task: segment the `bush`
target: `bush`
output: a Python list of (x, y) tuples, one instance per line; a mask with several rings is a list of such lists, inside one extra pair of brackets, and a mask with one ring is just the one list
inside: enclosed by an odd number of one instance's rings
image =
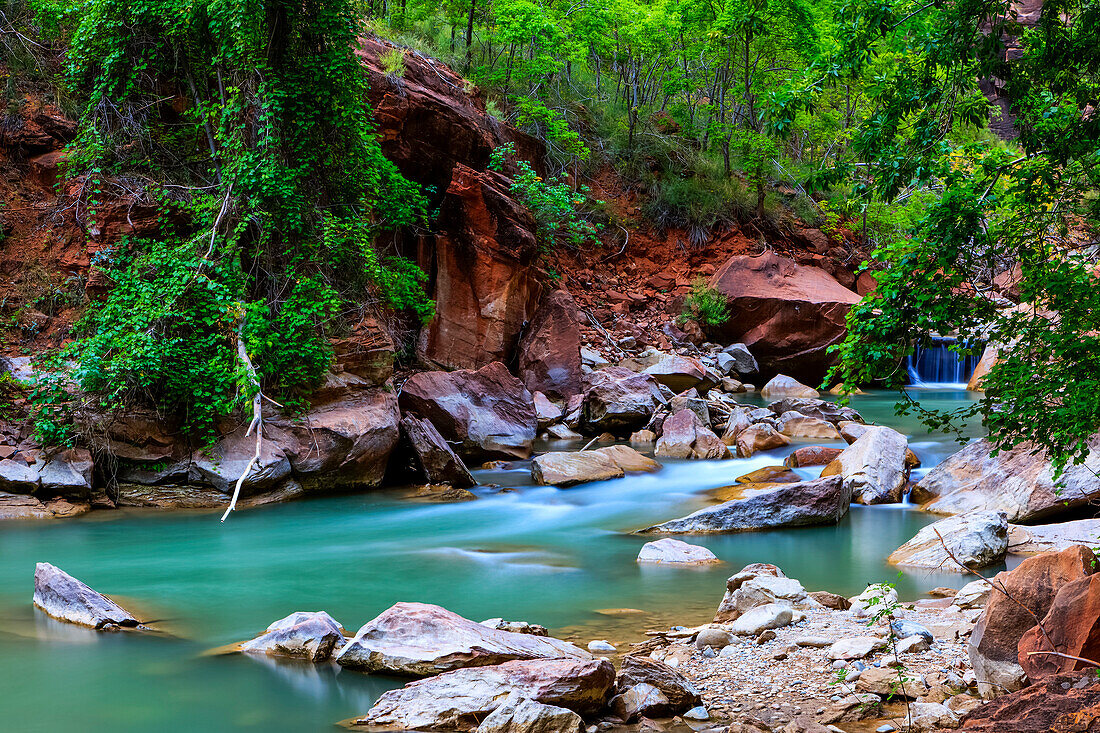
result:
[(722, 325), (728, 321), (730, 314), (728, 301), (725, 295), (708, 285), (704, 278), (698, 277), (693, 281), (690, 294), (686, 298), (684, 305), (684, 316), (692, 318), (707, 326), (717, 327)]

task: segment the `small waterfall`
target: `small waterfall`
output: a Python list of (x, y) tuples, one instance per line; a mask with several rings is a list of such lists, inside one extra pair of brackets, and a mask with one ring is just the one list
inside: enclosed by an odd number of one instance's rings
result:
[(918, 348), (915, 353), (908, 357), (907, 368), (910, 384), (919, 387), (939, 387), (964, 388), (971, 376), (980, 359), (980, 353), (966, 356), (961, 356), (950, 349), (958, 341), (953, 337), (936, 337), (930, 345)]

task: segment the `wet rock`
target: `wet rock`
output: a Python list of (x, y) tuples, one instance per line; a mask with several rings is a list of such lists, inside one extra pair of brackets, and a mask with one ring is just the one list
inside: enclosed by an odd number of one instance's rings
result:
[(670, 399), (668, 405), (670, 413), (674, 414), (683, 409), (688, 409), (695, 413), (703, 424), (709, 426), (711, 423), (711, 414), (706, 400), (700, 397), (695, 388), (691, 388), (675, 396)]
[(993, 579), (994, 585), (1004, 590), (992, 594), (970, 638), (968, 652), (981, 696), (986, 699), (1024, 687), (1025, 675), (1018, 662), (1018, 648), (1021, 638), (1035, 623), (1035, 618), (1042, 618), (1048, 613), (1059, 587), (1092, 575), (1096, 569), (1096, 559), (1090, 549), (1079, 546), (1062, 552), (1027, 558), (1013, 570), (999, 573)]
[(261, 636), (241, 644), (241, 652), (300, 658), (316, 663), (328, 661), (336, 650), (344, 644), (343, 628), (326, 612), (296, 612), (271, 624)]
[(794, 261), (769, 252), (758, 256), (734, 256), (721, 266), (711, 279), (710, 285), (728, 298), (732, 312), (737, 314), (720, 329), (722, 337), (744, 343), (766, 371), (781, 372), (814, 382), (822, 378), (831, 358), (826, 352), (829, 346), (841, 342), (846, 332), (845, 316), (852, 305), (860, 299), (857, 294), (845, 288), (822, 269), (797, 265)]
[(588, 374), (588, 387), (584, 396), (582, 421), (592, 432), (601, 432), (605, 430), (630, 431), (644, 427), (658, 408), (665, 404), (666, 400), (652, 375), (638, 374), (623, 367), (613, 366)]
[(610, 700), (610, 708), (615, 715), (625, 722), (630, 723), (643, 716), (648, 717), (664, 717), (671, 706), (667, 697), (656, 687), (647, 683), (638, 683), (624, 690)]
[(968, 712), (961, 722), (961, 730), (973, 733), (1049, 733), (1053, 731), (1081, 731), (1085, 733), (1094, 733), (1097, 727), (1095, 721), (1100, 720), (1100, 681), (1094, 672), (1074, 672), (1048, 677), (1037, 683), (1015, 692), (1000, 697)]
[(139, 627), (139, 623), (134, 616), (116, 603), (58, 568), (48, 563), (36, 563), (33, 601), (35, 606), (48, 615), (61, 621), (102, 630)]
[(560, 424), (550, 426), (547, 430), (549, 437), (556, 440), (582, 440), (584, 436), (565, 425)]
[(782, 466), (767, 466), (738, 477), (734, 480), (738, 483), (797, 483), (803, 480), (799, 475)]
[(822, 476), (840, 475), (857, 503), (866, 504), (895, 503), (901, 500), (901, 493), (908, 481), (909, 471), (905, 462), (907, 447), (906, 437), (887, 427), (873, 426), (822, 471)]
[(745, 409), (733, 409), (730, 413), (722, 437), (722, 442), (729, 446), (735, 446), (741, 433), (748, 429), (752, 424)]
[(755, 636), (766, 630), (784, 627), (792, 623), (794, 614), (790, 605), (774, 603), (753, 608), (737, 618), (731, 626), (732, 633), (740, 635)]
[(646, 657), (628, 656), (623, 659), (617, 681), (617, 689), (624, 690), (638, 684), (649, 684), (660, 690), (668, 701), (669, 709), (666, 715), (672, 715), (681, 713), (700, 704), (702, 700), (699, 692), (689, 679), (665, 663)]
[(459, 488), (467, 488), (477, 483), (464, 463), (455, 453), (431, 423), (411, 414), (401, 418), (401, 428), (415, 454), (423, 476), (428, 483), (446, 483)]
[(577, 307), (569, 293), (563, 290), (555, 290), (545, 297), (535, 314), (519, 345), (519, 373), (524, 384), (532, 392), (539, 391), (554, 399), (563, 400), (583, 390), (580, 353), (581, 341), (580, 327), (577, 318)]
[(402, 411), (414, 413), (431, 422), (446, 440), (460, 446), (459, 453), (472, 460), (527, 458), (530, 454), (537, 427), (537, 419), (531, 394), (521, 382), (510, 374), (503, 364), (494, 362), (475, 371), (470, 370), (422, 372), (411, 377), (403, 386), (399, 399)]
[(606, 704), (615, 676), (614, 668), (608, 660), (548, 659), (505, 662), (498, 665), (461, 669), (411, 683), (400, 689), (385, 692), (364, 718), (353, 721), (355, 726), (390, 726), (398, 729), (472, 731), (513, 693), (540, 703), (569, 709), (583, 716), (597, 713)]
[(795, 450), (784, 460), (784, 465), (791, 468), (814, 466), (825, 466), (832, 462), (841, 453), (843, 449), (817, 446), (807, 446)]
[(696, 388), (700, 391), (705, 391), (715, 386), (716, 382), (709, 379), (706, 369), (702, 363), (697, 359), (675, 355), (666, 355), (657, 363), (645, 369), (644, 373), (652, 375), (657, 382), (670, 388), (673, 392), (678, 394), (692, 388)]
[(345, 645), (335, 659), (341, 666), (372, 673), (378, 672), (414, 676), (428, 676), (464, 667), (491, 665), (511, 660), (569, 657), (576, 659), (588, 659), (591, 655), (571, 644), (555, 639), (515, 633), (488, 628), (435, 605), (418, 603), (397, 603), (359, 629), (355, 637)]
[(569, 709), (540, 703), (526, 698), (520, 694), (513, 692), (477, 727), (476, 733), (581, 733), (584, 728), (581, 717)]
[(738, 434), (736, 438), (737, 453), (739, 457), (745, 458), (750, 457), (759, 451), (778, 449), (790, 444), (790, 439), (780, 433), (769, 424), (759, 423), (750, 426)]
[(999, 511), (978, 511), (944, 519), (922, 528), (914, 537), (892, 553), (887, 560), (891, 564), (906, 567), (914, 567), (964, 573), (971, 569), (983, 568), (1003, 560), (1008, 545), (1008, 526), (1005, 514)]
[(662, 457), (689, 459), (720, 459), (730, 457), (728, 448), (699, 418), (695, 411), (685, 408), (674, 413), (664, 421), (661, 434), (656, 443), (655, 456)]
[(784, 413), (778, 422), (778, 427), (781, 433), (789, 437), (805, 439), (822, 440), (840, 440), (841, 436), (833, 424), (822, 419), (804, 416), (798, 413)]
[(692, 565), (712, 564), (720, 562), (716, 556), (707, 548), (690, 544), (671, 538), (666, 538), (644, 544), (638, 554), (637, 561), (641, 563)]
[(660, 469), (659, 463), (626, 446), (609, 446), (595, 450), (546, 453), (532, 460), (531, 472), (534, 482), (543, 485), (569, 486), (587, 482), (605, 480), (622, 477), (627, 472), (645, 472)]
[(590, 652), (602, 654), (612, 653), (616, 651), (616, 648), (606, 640), (595, 640), (588, 643), (587, 647)]
[(1084, 465), (1068, 465), (1061, 479), (1055, 483), (1051, 466), (1041, 452), (1033, 455), (1034, 445), (1024, 444), (992, 456), (992, 445), (985, 439), (972, 443), (933, 468), (918, 484), (919, 490), (933, 499), (922, 508), (937, 514), (956, 514), (978, 510), (1005, 511), (1009, 522), (1030, 522), (1072, 511), (1100, 497), (1100, 481), (1096, 481), (1096, 472), (1100, 470), (1100, 437), (1090, 440), (1090, 452)]
[(1058, 588), (1049, 610), (1041, 622), (1024, 633), (1018, 645), (1018, 661), (1030, 681), (1036, 682), (1047, 676), (1091, 668), (1095, 665), (1043, 652), (1056, 652), (1080, 658), (1096, 660), (1100, 655), (1100, 575), (1095, 575), (1068, 583)]
[(702, 533), (750, 531), (780, 527), (835, 524), (848, 512), (851, 495), (845, 490), (839, 477), (826, 478), (784, 485), (749, 498), (729, 501), (719, 505), (702, 509), (682, 518), (673, 520), (645, 529), (641, 533)]
[(784, 374), (778, 374), (765, 384), (760, 391), (761, 396), (767, 400), (783, 398), (818, 398), (820, 395), (818, 391)]

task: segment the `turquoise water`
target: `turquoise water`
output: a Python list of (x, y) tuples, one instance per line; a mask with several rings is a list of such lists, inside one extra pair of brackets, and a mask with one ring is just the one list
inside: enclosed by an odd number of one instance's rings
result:
[[(897, 574), (883, 559), (932, 518), (905, 506), (857, 507), (836, 527), (688, 538), (713, 550), (724, 565), (690, 570), (638, 566), (633, 560), (644, 539), (629, 531), (684, 514), (708, 503), (703, 493), (756, 468), (780, 462), (788, 450), (744, 460), (668, 463), (660, 472), (563, 490), (531, 486), (526, 465), (477, 475), (483, 483), (514, 489), (478, 488), (479, 501), (456, 504), (418, 504), (388, 492), (322, 498), (238, 512), (223, 525), (215, 512), (102, 512), (66, 522), (2, 524), (0, 532), (0, 729), (15, 731), (329, 731), (337, 721), (365, 712), (381, 691), (400, 683), (341, 670), (204, 652), (255, 635), (270, 622), (296, 610), (326, 610), (352, 631), (397, 600), (435, 602), (476, 620), (498, 616), (544, 624), (581, 642), (604, 637), (615, 643), (636, 639), (645, 628), (708, 621), (723, 594), (725, 578), (748, 562), (774, 562), (810, 589), (855, 594), (869, 582), (897, 580), (902, 598), (913, 598), (935, 585), (963, 585), (966, 579), (952, 574)], [(95, 633), (49, 621), (31, 607), (34, 563), (50, 561), (101, 591), (116, 596), (173, 634), (167, 638)], [(911, 433), (911, 445), (928, 467), (958, 448), (944, 436), (918, 434), (913, 422), (895, 419), (890, 396), (870, 395), (853, 403), (868, 418)], [(964, 392), (925, 392), (926, 403), (944, 406), (969, 398)]]

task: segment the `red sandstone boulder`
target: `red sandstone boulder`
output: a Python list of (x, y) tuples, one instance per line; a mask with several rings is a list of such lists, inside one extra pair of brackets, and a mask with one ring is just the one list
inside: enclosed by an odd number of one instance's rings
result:
[(1083, 546), (1076, 546), (1059, 553), (1050, 553), (1026, 559), (1014, 570), (997, 574), (992, 582), (999, 590), (994, 590), (970, 638), (968, 653), (983, 697), (989, 698), (1020, 689), (1025, 684), (1025, 674), (1018, 662), (1018, 648), (1025, 633), (1035, 625), (1035, 619), (1044, 617), (1050, 609), (1056, 594), (1063, 585), (1086, 578), (1095, 572), (1096, 559), (1091, 550)]
[(403, 411), (414, 413), (431, 422), (446, 440), (459, 446), (459, 452), (469, 459), (482, 460), (525, 458), (530, 456), (537, 425), (537, 419), (531, 393), (500, 362), (494, 362), (480, 369), (449, 372), (434, 371), (416, 374), (405, 382), (398, 401)]
[(1095, 674), (1078, 672), (1051, 676), (1022, 690), (1001, 697), (973, 710), (963, 718), (959, 729), (973, 733), (1094, 733), (1100, 733), (1100, 681)]
[[(443, 232), (435, 238), (433, 295), (436, 303), (435, 317), (422, 333), (420, 347), (427, 358), (442, 365), (455, 368), (478, 368), (491, 362), (508, 360), (514, 351), (521, 328), (532, 316), (541, 288), (532, 266), (537, 253), (533, 220), (529, 212), (511, 197), (508, 179), (491, 171), (478, 172), (458, 163), (441, 206), (440, 222)], [(431, 263), (421, 262), (422, 266), (431, 271)]]
[(1073, 659), (1045, 653), (1051, 651), (1091, 660), (1100, 660), (1100, 575), (1095, 574), (1064, 585), (1058, 589), (1050, 608), (1040, 625), (1034, 626), (1024, 634), (1018, 645), (1018, 661), (1030, 680), (1034, 682), (1051, 675), (1088, 668), (1094, 666)]
[(784, 465), (790, 468), (824, 465), (828, 465), (841, 453), (843, 449), (818, 446), (806, 446), (795, 450), (784, 460)]
[(799, 265), (790, 260), (769, 252), (759, 256), (733, 256), (710, 279), (710, 285), (728, 298), (732, 316), (720, 330), (721, 339), (745, 343), (766, 372), (781, 372), (812, 384), (823, 379), (829, 359), (825, 349), (843, 340), (846, 332), (845, 317), (850, 307), (861, 298), (840, 284), (835, 278), (819, 268)]
[(576, 306), (568, 292), (557, 289), (547, 296), (536, 312), (520, 344), (519, 351), (519, 373), (523, 382), (530, 391), (543, 393), (552, 399), (564, 400), (582, 390), (581, 358), (580, 354), (581, 338)]
[(446, 483), (459, 488), (466, 488), (477, 484), (468, 469), (430, 422), (409, 414), (401, 418), (401, 429), (414, 454), (423, 479), (428, 484)]

